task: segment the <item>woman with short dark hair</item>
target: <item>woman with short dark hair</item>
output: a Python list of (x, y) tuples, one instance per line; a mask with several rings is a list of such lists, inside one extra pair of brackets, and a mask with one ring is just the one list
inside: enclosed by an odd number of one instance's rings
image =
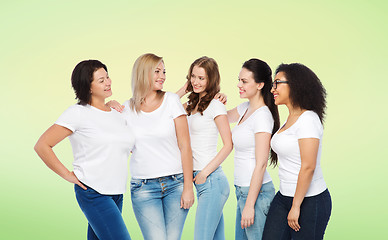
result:
[(271, 91), (274, 97), (276, 105), (286, 105), (289, 111), (289, 115), (286, 122), (273, 137), (271, 141), (271, 147), (278, 154), (279, 167), (280, 188), (273, 201), (269, 210), (263, 234), (263, 239), (275, 240), (279, 239), (307, 240), (322, 239), (331, 214), (331, 197), (324, 180), (320, 163), (323, 131), (323, 120), (325, 115), (326, 101), (326, 92), (321, 82), (314, 72), (304, 65), (297, 63), (281, 64), (277, 69)]
[[(69, 107), (58, 119), (39, 139), (34, 149), (48, 167), (67, 181), (74, 184), (76, 198), (80, 207), (89, 222), (87, 239), (110, 239), (115, 240), (120, 239), (131, 239), (121, 214), (123, 201), (123, 194), (126, 190), (127, 174), (127, 165), (129, 154), (134, 144), (134, 138), (131, 130), (127, 125), (121, 114), (113, 110), (105, 104), (105, 99), (112, 95), (111, 86), (111, 80), (108, 75), (106, 66), (97, 60), (88, 60), (79, 62), (73, 71), (71, 79), (72, 85), (79, 103)], [(73, 171), (69, 171), (56, 156), (52, 148), (68, 136), (72, 146), (74, 158), (73, 165)]]

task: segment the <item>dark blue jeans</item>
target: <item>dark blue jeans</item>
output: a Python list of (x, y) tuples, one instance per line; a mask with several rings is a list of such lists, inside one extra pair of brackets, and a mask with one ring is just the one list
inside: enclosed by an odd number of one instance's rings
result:
[(86, 191), (77, 185), (74, 186), (76, 198), (81, 209), (85, 215), (88, 221), (88, 230), (87, 239), (90, 240), (129, 240), (131, 239), (121, 214), (122, 210), (123, 196), (122, 194), (116, 195), (104, 195), (97, 192), (88, 186)]
[(322, 239), (331, 214), (332, 204), (329, 191), (326, 189), (325, 191), (315, 196), (309, 197), (305, 197), (300, 208), (299, 224), (301, 228), (297, 233), (288, 225), (287, 217), (292, 205), (293, 197), (284, 196), (279, 192), (277, 193), (272, 202), (268, 213), (264, 229), (263, 240), (287, 240), (291, 239), (296, 240), (309, 240)]

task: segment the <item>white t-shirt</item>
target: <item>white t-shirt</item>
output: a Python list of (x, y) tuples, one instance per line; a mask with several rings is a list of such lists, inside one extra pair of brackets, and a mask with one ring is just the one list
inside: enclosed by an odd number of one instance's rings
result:
[(205, 110), (202, 115), (198, 112), (189, 116), (188, 119), (193, 157), (193, 170), (202, 170), (217, 154), (218, 129), (214, 120), (217, 116), (227, 114), (225, 106), (219, 101), (213, 99)]
[(65, 127), (73, 132), (69, 137), (72, 147), (74, 157), (73, 166), (74, 172), (78, 179), (101, 194), (111, 195), (116, 194), (123, 194), (126, 189), (128, 170), (127, 164), (129, 155), (133, 147), (135, 140), (133, 133), (126, 123), (125, 119), (115, 109), (108, 112), (100, 110), (90, 105), (79, 105), (77, 104), (69, 107), (58, 119), (55, 124)]
[(318, 195), (319, 194), (326, 190), (326, 185), (324, 180), (320, 163), (323, 132), (323, 127), (317, 114), (312, 111), (305, 111), (292, 126), (280, 133), (276, 133), (271, 140), (271, 148), (277, 153), (279, 166), (280, 191), (282, 195), (293, 197), (295, 193), (299, 173), (301, 166), (301, 160), (298, 139), (309, 138), (315, 138), (319, 139), (319, 146), (314, 174), (309, 188), (306, 194), (306, 197)]
[[(264, 106), (259, 108), (240, 124), (236, 125), (232, 131), (232, 138), (235, 150), (234, 159), (234, 182), (236, 186), (250, 186), (251, 177), (256, 166), (255, 147), (255, 133), (264, 132), (272, 134), (274, 123), (274, 121), (271, 113), (267, 106)], [(238, 124), (249, 106), (249, 102), (244, 102), (237, 107), (237, 110), (240, 116), (238, 122)], [(263, 178), (262, 184), (272, 181), (272, 180), (266, 169)]]
[(127, 122), (133, 129), (135, 135), (136, 141), (132, 154), (130, 162), (130, 170), (132, 178), (141, 179), (149, 179), (181, 173), (183, 172), (181, 161), (181, 154), (178, 145), (175, 127), (174, 119), (182, 115), (187, 115), (183, 107), (178, 96), (174, 93), (166, 92), (163, 98), (162, 104), (155, 110), (151, 112), (137, 112), (129, 107), (129, 101), (124, 102), (125, 107), (123, 113)]

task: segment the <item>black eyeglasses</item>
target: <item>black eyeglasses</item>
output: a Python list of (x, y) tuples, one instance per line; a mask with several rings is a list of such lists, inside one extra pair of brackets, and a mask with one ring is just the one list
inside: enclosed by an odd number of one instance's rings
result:
[(276, 81), (272, 82), (272, 87), (273, 89), (277, 89), (278, 84), (281, 83), (288, 83), (288, 81), (286, 81), (274, 80)]

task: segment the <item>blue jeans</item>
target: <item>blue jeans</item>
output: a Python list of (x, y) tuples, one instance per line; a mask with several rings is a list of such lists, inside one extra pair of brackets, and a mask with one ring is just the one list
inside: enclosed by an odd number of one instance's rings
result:
[(258, 196), (255, 205), (255, 212), (254, 223), (250, 227), (243, 229), (241, 227), (241, 215), (245, 206), (246, 201), (248, 195), (249, 187), (242, 187), (236, 186), (237, 208), (236, 216), (235, 235), (235, 240), (256, 239), (261, 239), (263, 232), (266, 219), (271, 202), (273, 200), (275, 193), (275, 189), (272, 181), (262, 185)]
[[(205, 183), (201, 184), (195, 184), (197, 191), (197, 196), (198, 202), (197, 206), (195, 224), (194, 239), (202, 240), (225, 239), (224, 229), (223, 208), (229, 195), (230, 190), (228, 181), (221, 167), (218, 167), (215, 171), (208, 176)], [(194, 171), (194, 177), (200, 172), (201, 171)]]
[(181, 196), (183, 191), (183, 174), (177, 174), (175, 175), (168, 176), (152, 179), (131, 179), (131, 194), (132, 206), (137, 220), (145, 240), (153, 239), (158, 240), (171, 240), (180, 239), (182, 234), (184, 223), (189, 209), (184, 209), (180, 207)]
[(296, 240), (309, 240), (322, 239), (331, 214), (332, 205), (329, 191), (326, 189), (325, 191), (315, 196), (309, 197), (305, 197), (300, 208), (299, 224), (301, 228), (297, 233), (288, 225), (287, 217), (291, 208), (293, 200), (293, 197), (283, 196), (279, 191), (276, 195), (271, 205), (268, 215), (264, 230), (263, 239), (274, 240), (287, 240), (291, 239)]
[(129, 240), (131, 239), (121, 214), (123, 201), (123, 194), (115, 195), (104, 195), (99, 193), (87, 186), (87, 191), (77, 185), (74, 186), (76, 198), (81, 209), (85, 215), (88, 221), (88, 229), (87, 240), (110, 240), (122, 239)]

